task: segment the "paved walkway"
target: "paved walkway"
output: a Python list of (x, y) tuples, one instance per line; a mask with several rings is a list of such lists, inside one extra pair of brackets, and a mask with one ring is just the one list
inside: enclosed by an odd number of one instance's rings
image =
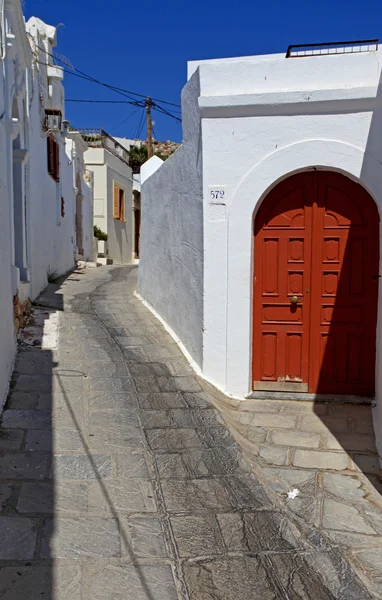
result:
[[(305, 499), (314, 504), (314, 495), (307, 491), (289, 507), (281, 481), (289, 487), (294, 481), (285, 474), (294, 455), (289, 448), (284, 459), (260, 448), (283, 448), (287, 441), (271, 436), (280, 429), (280, 406), (266, 410), (261, 424), (250, 422), (258, 437), (256, 475), (214, 406), (225, 399), (195, 376), (171, 338), (133, 295), (137, 268), (116, 267), (75, 272), (53, 296), (52, 285), (41, 301), (60, 309), (58, 348), (52, 334), (46, 343), (20, 350), (0, 434), (0, 599), (5, 600), (178, 600), (367, 600), (380, 597), (381, 581), (375, 573), (379, 546), (368, 557), (371, 578), (357, 576), (340, 542), (323, 533), (319, 517), (312, 521)], [(382, 515), (374, 502), (374, 511), (362, 515), (365, 539), (381, 539)], [(359, 488), (346, 482), (341, 498), (358, 498)], [(327, 501), (336, 502), (338, 483), (330, 482)], [(295, 485), (301, 487), (315, 476), (316, 463), (312, 470)], [(243, 425), (241, 417), (236, 420), (235, 436)], [(54, 322), (50, 310), (40, 313)], [(266, 473), (266, 469), (279, 469), (282, 473)], [(302, 502), (301, 511), (290, 509)], [(294, 463), (294, 472), (304, 472)], [(284, 426), (289, 416), (281, 415)]]

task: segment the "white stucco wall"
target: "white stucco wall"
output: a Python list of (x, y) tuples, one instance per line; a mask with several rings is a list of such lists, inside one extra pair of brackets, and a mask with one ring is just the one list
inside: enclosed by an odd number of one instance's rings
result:
[(8, 178), (9, 166), (9, 153), (8, 149), (10, 128), (11, 124), (5, 84), (3, 66), (0, 62), (0, 154), (2, 158), (0, 162), (0, 282), (0, 304), (1, 308), (0, 317), (0, 412), (5, 402), (16, 348), (13, 315), (13, 304), (12, 299), (13, 295), (11, 275), (12, 254), (11, 217), (11, 192)]
[[(49, 273), (61, 275), (74, 267), (76, 251), (75, 226), (75, 190), (76, 148), (71, 139), (67, 145), (64, 136), (58, 131), (53, 132), (60, 149), (60, 165), (59, 182), (54, 181), (47, 171), (47, 132), (41, 127), (46, 109), (53, 108), (61, 111), (64, 120), (64, 92), (62, 84), (63, 73), (59, 67), (50, 67), (43, 64), (47, 59), (47, 55), (40, 51), (39, 56), (40, 63), (34, 66), (31, 81), (29, 113), (29, 142), (30, 146), (29, 177), (29, 238), (28, 242), (29, 252), (30, 286), (30, 295), (33, 300), (47, 284), (47, 277)], [(55, 44), (56, 30), (33, 17), (27, 22), (27, 28), (35, 40), (36, 46), (46, 48), (49, 53)], [(61, 216), (61, 198), (63, 198), (65, 215)], [(51, 71), (54, 76), (50, 77)]]
[[(73, 171), (70, 163), (71, 159), (66, 155), (64, 138), (59, 140), (60, 148), (60, 181), (56, 182), (52, 179), (47, 171), (47, 141), (42, 131), (38, 120), (32, 116), (31, 123), (30, 195), (30, 216), (29, 261), (31, 277), (31, 298), (34, 299), (47, 284), (47, 273), (63, 274), (75, 266), (75, 196), (73, 182)], [(65, 216), (61, 217), (61, 196), (65, 199)]]
[(75, 243), (78, 256), (81, 249), (78, 246), (76, 220), (77, 216), (77, 194), (81, 199), (80, 213), (82, 220), (82, 247), (83, 253), (82, 258), (86, 261), (93, 261), (93, 174), (85, 170), (84, 154), (88, 147), (82, 136), (79, 132), (72, 131), (67, 134), (65, 149), (71, 169), (72, 177), (72, 193), (74, 200), (74, 215), (75, 221), (74, 225), (75, 231)]
[(93, 215), (94, 225), (97, 225), (103, 232), (107, 233), (107, 168), (104, 162), (105, 160), (104, 155), (105, 151), (101, 148), (88, 148), (84, 156), (86, 167), (93, 177), (93, 190), (94, 196)]
[[(90, 148), (85, 152), (84, 157), (87, 169), (93, 173), (94, 179), (94, 223), (103, 231), (108, 234), (108, 257), (117, 263), (130, 264), (133, 258), (133, 225), (132, 198), (133, 180), (131, 168), (125, 163), (105, 149), (101, 148)], [(113, 218), (113, 184), (114, 180), (125, 189), (125, 223)]]
[(94, 241), (93, 228), (93, 175), (89, 172), (84, 178), (82, 186), (83, 201), (82, 204), (83, 234), (83, 240), (84, 260), (89, 261), (94, 261), (94, 254), (93, 245)]
[[(202, 162), (200, 143), (200, 121), (197, 101), (199, 94), (199, 77), (195, 74), (182, 94), (184, 140), (182, 146), (156, 170), (158, 163), (155, 156), (142, 167), (141, 206), (141, 227), (140, 264), (138, 286), (139, 293), (166, 322), (181, 340), (194, 361), (201, 368), (203, 356), (202, 341), (203, 321), (203, 249)], [(156, 171), (150, 177), (146, 178), (152, 171)]]
[[(23, 295), (23, 300), (29, 296), (29, 287), (27, 280), (20, 291), (20, 273), (15, 262), (15, 221), (19, 223), (24, 232), (24, 243), (27, 224), (25, 207), (26, 201), (26, 190), (28, 153), (25, 149), (28, 143), (27, 96), (27, 69), (31, 61), (31, 52), (25, 30), (20, 0), (6, 0), (3, 4), (6, 38), (4, 30), (2, 40), (5, 57), (0, 61), (0, 230), (0, 377), (0, 411), (5, 404), (16, 348), (13, 308), (13, 299), (16, 294)], [(14, 212), (14, 181), (13, 174), (14, 158), (17, 158), (17, 167), (19, 171), (17, 194), (24, 210), (21, 215)], [(22, 245), (23, 267), (26, 261), (26, 242)], [(26, 280), (28, 275), (26, 270), (23, 275)]]
[[(132, 169), (113, 155), (109, 155), (107, 163), (107, 193), (108, 201), (107, 205), (108, 211), (108, 245), (109, 257), (113, 259), (116, 263), (131, 264), (133, 257), (133, 220), (132, 201), (133, 197), (132, 192), (133, 188)], [(124, 188), (125, 192), (125, 222), (113, 218), (113, 185), (114, 181)]]
[[(203, 372), (207, 378), (232, 395), (242, 398), (251, 391), (251, 358), (252, 348), (251, 329), (252, 291), (251, 278), (253, 261), (252, 250), (252, 228), (254, 212), (266, 191), (282, 177), (301, 169), (320, 166), (346, 171), (370, 189), (370, 182), (365, 179), (366, 158), (371, 154), (377, 161), (382, 158), (380, 137), (375, 133), (381, 130), (381, 108), (378, 93), (381, 53), (287, 59), (282, 57), (200, 64), (201, 94), (199, 101), (202, 116), (203, 150), (205, 257), (204, 283), (205, 305), (204, 317), (205, 321)], [(221, 186), (225, 191), (226, 205), (220, 219), (216, 219), (216, 208), (209, 201), (210, 186)], [(363, 158), (362, 165), (352, 172), (348, 145), (360, 149)], [(244, 183), (254, 169), (257, 173), (246, 188)], [(304, 141), (309, 144), (310, 153), (300, 145)], [(336, 152), (329, 151), (335, 141), (338, 147)], [(375, 177), (380, 169), (375, 169)]]

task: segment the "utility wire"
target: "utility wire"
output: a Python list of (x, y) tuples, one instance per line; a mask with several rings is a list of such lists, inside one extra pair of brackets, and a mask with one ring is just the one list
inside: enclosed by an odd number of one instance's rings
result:
[(138, 103), (140, 107), (145, 105), (144, 101), (140, 101), (136, 100), (132, 102), (133, 101), (115, 100), (104, 100), (84, 99), (65, 99), (66, 102), (88, 103), (101, 103), (122, 104), (132, 104), (134, 105)]
[[(87, 81), (90, 81), (94, 83), (98, 83), (98, 81), (93, 79), (93, 78), (76, 73), (70, 70), (68, 70), (64, 68), (62, 68), (63, 72), (65, 73)], [(140, 101), (131, 97), (124, 93), (118, 91), (117, 93), (118, 93), (124, 97), (130, 98), (131, 99), (131, 103), (135, 105), (139, 104)], [(99, 83), (105, 87), (112, 89), (112, 91), (116, 91), (115, 90), (106, 84)], [(42, 65), (47, 66), (46, 63), (40, 61), (36, 61), (39, 62), (37, 63)]]
[(138, 108), (136, 108), (130, 115), (116, 126), (110, 130), (110, 134), (111, 133), (128, 121), (131, 118), (135, 115), (138, 110)]
[[(66, 99), (66, 102), (87, 103), (93, 103), (128, 104), (133, 105), (139, 107), (145, 107), (145, 102), (140, 100), (128, 101), (103, 100), (83, 99)], [(181, 118), (160, 106), (155, 103), (152, 103), (152, 107), (166, 115), (173, 118), (181, 123)]]
[[(117, 90), (112, 86), (103, 83), (85, 74), (79, 74), (67, 69), (63, 68), (63, 72), (68, 74), (91, 82), (98, 83), (104, 87), (108, 88), (125, 97), (130, 98), (130, 101), (124, 101), (124, 103), (133, 105), (139, 107), (145, 107), (145, 102), (143, 101), (132, 98), (125, 93)], [(181, 122), (181, 119), (175, 115), (172, 114), (164, 108), (153, 102), (152, 101), (152, 106), (159, 110), (164, 114), (173, 118), (179, 122)], [(67, 101), (74, 102), (105, 103), (117, 103), (118, 101), (100, 101), (94, 100), (76, 99), (66, 100)], [(44, 50), (44, 52), (55, 58), (54, 55), (49, 53)], [(46, 66), (46, 63), (38, 61), (40, 65), (41, 64)]]
[(144, 123), (145, 119), (143, 119), (140, 130), (139, 131), (137, 137), (137, 139), (140, 139), (141, 136), (143, 131), (144, 125)]
[[(97, 103), (124, 104), (135, 104), (137, 103), (141, 106), (145, 106), (145, 102), (143, 101), (138, 100), (134, 100), (134, 102), (130, 101), (118, 100), (107, 100), (85, 99), (67, 99), (66, 97), (65, 101), (67, 102), (88, 103)], [(181, 113), (181, 111), (173, 110), (173, 113)], [(170, 115), (173, 116), (173, 114)]]
[[(146, 93), (146, 95), (130, 91), (125, 89), (110, 85), (96, 79), (75, 67), (72, 69), (85, 78), (105, 87), (117, 92), (124, 93), (123, 95), (130, 94), (140, 97), (144, 98), (148, 97)], [(67, 66), (67, 62), (42, 48), (36, 45), (37, 48), (46, 54), (57, 60), (62, 64)], [(180, 108), (180, 105), (166, 101), (156, 98), (152, 98), (154, 101)], [(71, 73), (71, 71), (64, 70), (65, 73)], [(127, 96), (131, 99), (134, 100), (131, 96)]]
[(154, 109), (166, 115), (171, 117), (179, 122), (181, 122), (181, 118), (171, 113), (162, 107), (154, 103), (152, 106)]
[(144, 123), (145, 115), (145, 109), (144, 109), (141, 114), (141, 116), (139, 120), (138, 125), (136, 132), (135, 139), (139, 139), (139, 137), (142, 131)]

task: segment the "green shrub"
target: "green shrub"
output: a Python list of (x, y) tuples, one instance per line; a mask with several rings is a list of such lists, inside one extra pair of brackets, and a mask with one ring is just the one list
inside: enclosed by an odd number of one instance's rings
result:
[(94, 235), (98, 240), (103, 241), (107, 241), (108, 237), (108, 235), (104, 232), (96, 225), (94, 225)]
[(49, 268), (47, 272), (47, 279), (48, 283), (57, 283), (60, 277), (57, 271), (49, 267)]

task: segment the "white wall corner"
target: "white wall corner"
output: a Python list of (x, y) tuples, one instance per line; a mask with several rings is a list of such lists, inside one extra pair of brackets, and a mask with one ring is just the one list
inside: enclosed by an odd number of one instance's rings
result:
[(153, 156), (146, 162), (141, 166), (141, 172), (140, 170), (141, 178), (141, 185), (154, 173), (158, 170), (163, 163), (164, 161), (157, 156)]

